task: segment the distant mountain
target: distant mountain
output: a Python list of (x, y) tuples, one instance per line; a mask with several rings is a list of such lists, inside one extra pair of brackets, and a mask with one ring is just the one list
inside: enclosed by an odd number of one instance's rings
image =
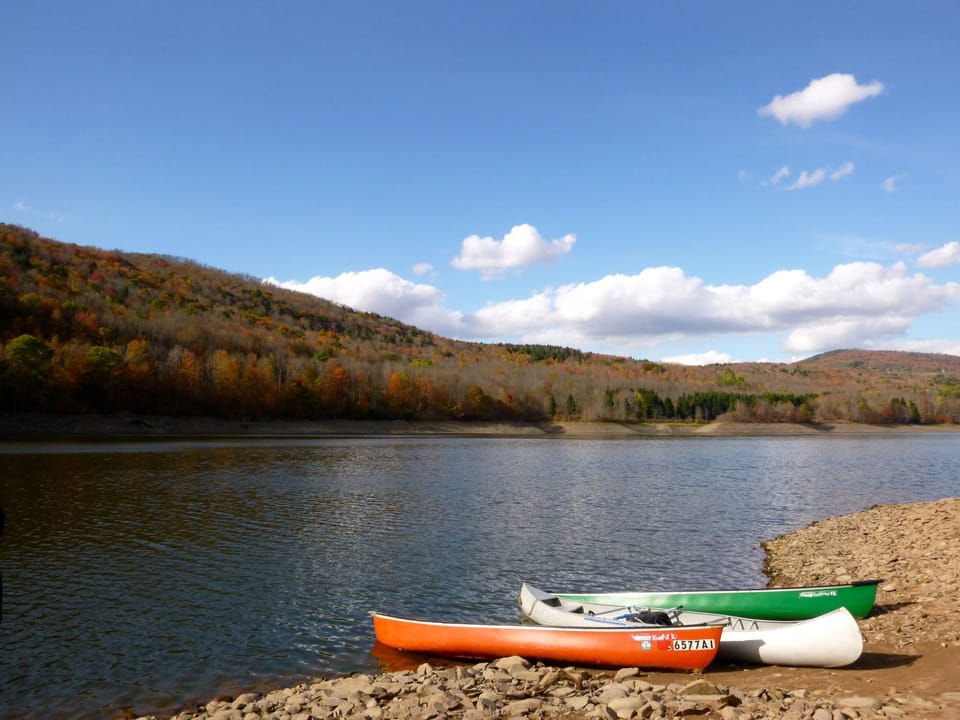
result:
[(738, 363), (692, 367), (591, 353), (560, 346), (457, 341), (384, 317), (170, 256), (111, 251), (57, 242), (20, 226), (0, 224), (0, 412), (89, 413), (125, 412), (185, 416), (388, 419), (651, 421), (708, 422), (719, 418), (740, 421), (923, 423), (960, 422), (960, 357), (917, 353), (840, 350), (793, 363)]
[(942, 354), (896, 351), (880, 351), (849, 349), (843, 349), (824, 353), (805, 359), (802, 364), (833, 368), (885, 372), (904, 372), (917, 374), (934, 373), (960, 374), (960, 356)]

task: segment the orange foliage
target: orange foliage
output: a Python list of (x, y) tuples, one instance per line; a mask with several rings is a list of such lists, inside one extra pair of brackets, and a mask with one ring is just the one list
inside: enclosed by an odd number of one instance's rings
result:
[[(53, 350), (48, 368), (26, 397), (16, 382), (15, 366), (0, 352), (0, 412), (28, 407), (51, 412), (127, 411), (164, 414), (219, 414), (229, 416), (324, 417), (385, 417), (541, 420), (557, 405), (581, 418), (622, 421), (637, 420), (637, 392), (675, 403), (682, 397), (728, 390), (717, 378), (738, 377), (737, 391), (749, 394), (756, 401), (735, 405), (738, 419), (779, 421), (960, 422), (960, 357), (929, 354), (839, 351), (792, 364), (752, 363), (694, 368), (586, 353), (568, 348), (531, 345), (490, 345), (453, 341), (375, 314), (357, 312), (330, 302), (175, 258), (105, 251), (48, 240), (27, 229), (0, 223), (0, 350), (22, 334), (36, 338)], [(778, 394), (811, 397), (799, 405), (777, 400)]]

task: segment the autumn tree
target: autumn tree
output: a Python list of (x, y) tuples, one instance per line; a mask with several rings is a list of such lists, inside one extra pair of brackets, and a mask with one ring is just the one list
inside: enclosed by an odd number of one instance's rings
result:
[(410, 392), (410, 382), (409, 377), (405, 370), (401, 372), (395, 372), (391, 374), (384, 393), (384, 397), (387, 409), (393, 417), (399, 417), (405, 414), (408, 408)]
[(91, 409), (108, 412), (116, 409), (115, 403), (120, 384), (120, 377), (124, 362), (122, 356), (110, 347), (97, 345), (90, 347), (85, 354), (84, 360), (85, 370), (85, 380), (82, 394)]
[(22, 334), (9, 342), (4, 349), (4, 365), (0, 370), (0, 385), (3, 389), (2, 402), (5, 409), (17, 411), (37, 409), (46, 393), (50, 364), (54, 354), (49, 345), (42, 340), (30, 334)]

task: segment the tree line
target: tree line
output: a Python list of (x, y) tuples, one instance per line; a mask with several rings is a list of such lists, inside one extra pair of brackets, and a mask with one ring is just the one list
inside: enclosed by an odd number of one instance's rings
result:
[(231, 274), (179, 258), (112, 251), (61, 243), (14, 225), (0, 224), (0, 412), (129, 413), (189, 416), (326, 419), (441, 419), (543, 422), (548, 420), (695, 422), (729, 419), (744, 422), (828, 422), (927, 423), (960, 422), (960, 363), (932, 372), (871, 372), (860, 365), (748, 364), (695, 368), (603, 355), (550, 345), (469, 343), (451, 340), (373, 313), (361, 313), (325, 300), (267, 285), (255, 278)]

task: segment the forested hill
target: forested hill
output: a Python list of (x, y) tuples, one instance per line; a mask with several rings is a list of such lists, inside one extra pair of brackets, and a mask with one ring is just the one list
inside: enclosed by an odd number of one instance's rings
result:
[(790, 364), (744, 363), (691, 367), (589, 353), (556, 346), (469, 343), (447, 339), (399, 322), (177, 258), (112, 251), (61, 243), (19, 226), (0, 224), (0, 412), (91, 413), (125, 412), (160, 415), (322, 419), (404, 419), (644, 421), (764, 421), (908, 423), (960, 423), (960, 356), (842, 350)]

